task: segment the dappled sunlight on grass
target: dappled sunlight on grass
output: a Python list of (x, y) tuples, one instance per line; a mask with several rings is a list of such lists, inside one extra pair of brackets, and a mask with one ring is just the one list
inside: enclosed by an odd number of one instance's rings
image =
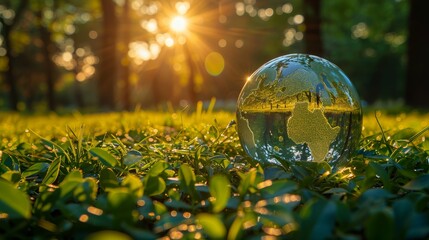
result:
[[(29, 132), (33, 131), (45, 137), (59, 136), (66, 134), (66, 128), (77, 129), (83, 127), (88, 134), (103, 134), (107, 132), (114, 133), (128, 132), (130, 129), (141, 130), (143, 126), (176, 127), (188, 127), (216, 123), (221, 126), (226, 126), (230, 121), (235, 120), (235, 113), (223, 111), (206, 113), (208, 112), (202, 110), (190, 113), (185, 111), (169, 112), (156, 112), (152, 111), (108, 113), (90, 114), (81, 114), (77, 113), (69, 115), (60, 116), (55, 114), (45, 115), (24, 115), (0, 113), (0, 136), (13, 136), (17, 137), (22, 136), (29, 135)], [(380, 112), (367, 112), (363, 118), (363, 135), (366, 136), (375, 134), (381, 132), (376, 120), (376, 115), (383, 128), (387, 133), (410, 128), (418, 131), (429, 125), (429, 113), (419, 113), (415, 112), (396, 114), (388, 114)]]
[[(413, 238), (425, 238), (429, 233), (427, 219), (429, 209), (424, 202), (428, 197), (428, 143), (423, 138), (428, 135), (421, 127), (427, 120), (428, 114), (387, 115), (377, 114), (383, 132), (372, 113), (364, 116), (364, 136), (356, 153), (345, 165), (332, 167), (326, 162), (297, 162), (284, 159), (281, 166), (259, 163), (246, 156), (240, 144), (235, 127), (235, 114), (231, 112), (215, 112), (203, 109), (203, 105), (199, 104), (196, 111), (112, 113), (33, 116), (6, 114), (0, 115), (0, 185), (4, 194), (0, 194), (0, 234), (6, 238), (41, 237), (92, 236), (96, 230), (109, 230), (108, 234), (131, 236), (136, 239), (175, 238), (198, 238), (233, 239), (249, 237), (271, 238), (282, 237), (301, 239), (322, 235), (328, 238), (338, 238), (345, 234), (360, 237), (378, 233), (381, 218), (388, 234), (397, 234)], [(411, 227), (393, 230), (395, 221)], [(406, 223), (404, 219), (410, 219), (413, 224)], [(408, 123), (413, 129), (405, 130)]]
[(379, 111), (375, 112), (369, 112), (364, 115), (363, 122), (364, 127), (363, 132), (364, 136), (375, 134), (380, 132), (380, 129), (377, 123), (376, 119), (377, 117), (384, 131), (387, 131), (387, 134), (395, 132), (401, 130), (409, 128), (419, 131), (425, 127), (429, 126), (429, 113), (419, 113), (415, 112), (395, 114), (389, 114), (382, 112)]

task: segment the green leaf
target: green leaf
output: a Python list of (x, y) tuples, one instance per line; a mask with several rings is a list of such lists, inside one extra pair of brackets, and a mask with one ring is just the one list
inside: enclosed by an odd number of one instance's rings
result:
[(302, 167), (304, 166), (293, 165), (292, 164), (291, 169), (293, 173), (296, 178), (302, 181), (306, 179), (307, 178), (312, 175), (308, 168)]
[(69, 198), (73, 196), (73, 193), (77, 186), (78, 187), (83, 181), (82, 174), (79, 170), (75, 170), (71, 172), (65, 177), (65, 178), (59, 185), (60, 190), (61, 192), (60, 197), (63, 201), (67, 201)]
[(0, 213), (6, 213), (8, 218), (15, 219), (23, 218), (28, 219), (31, 217), (31, 204), (28, 195), (21, 191), (17, 189), (10, 183), (6, 181), (0, 179), (0, 187), (1, 191), (0, 198)]
[(57, 188), (53, 191), (41, 191), (40, 195), (37, 198), (33, 208), (33, 213), (39, 217), (44, 216), (44, 215), (49, 213), (54, 210), (54, 206), (59, 202), (60, 198), (61, 190), (60, 192)]
[(62, 147), (55, 143), (47, 139), (43, 138), (41, 138), (41, 141), (44, 146), (49, 150), (54, 150), (54, 149), (58, 150), (59, 153), (65, 153), (64, 149)]
[[(122, 182), (122, 186), (126, 187), (132, 193), (134, 193), (137, 198), (139, 198), (143, 196), (143, 184), (141, 180), (137, 176), (130, 174), (126, 176)], [(165, 182), (164, 184), (164, 190), (165, 188)]]
[(58, 178), (61, 162), (61, 158), (57, 158), (51, 163), (45, 176), (43, 180), (42, 179), (42, 184), (46, 185), (54, 183), (57, 178)]
[(213, 125), (211, 125), (209, 129), (209, 134), (215, 138), (218, 138), (219, 136), (219, 130)]
[(213, 215), (205, 213), (202, 213), (197, 215), (196, 220), (197, 218), (197, 223), (201, 225), (205, 234), (211, 239), (222, 239), (224, 238), (226, 234), (226, 230), (225, 226), (221, 220), (215, 215)]
[(415, 213), (413, 204), (410, 200), (406, 199), (398, 199), (400, 200), (394, 202), (392, 207), (393, 209), (393, 213), (395, 221), (395, 237), (398, 239), (405, 239), (406, 234), (414, 225), (411, 224), (411, 220), (413, 216)]
[(76, 219), (77, 219), (84, 214), (88, 214), (87, 207), (84, 206), (86, 205), (75, 203), (68, 203), (70, 204), (66, 204), (62, 209), (63, 213), (67, 218)]
[(8, 171), (4, 173), (3, 172), (0, 177), (14, 184), (18, 184), (21, 179), (21, 175), (20, 172), (16, 171)]
[(109, 153), (106, 151), (100, 148), (93, 148), (89, 150), (90, 154), (95, 157), (104, 165), (110, 167), (115, 167), (118, 163), (117, 159)]
[(257, 186), (262, 180), (263, 176), (257, 171), (258, 170), (254, 168), (252, 169), (251, 169), (246, 173), (240, 175), (241, 179), (240, 183), (238, 187), (238, 191), (240, 195), (244, 196), (248, 191), (252, 193), (256, 192)]
[(125, 209), (129, 209), (133, 208), (131, 206), (135, 204), (135, 201), (131, 199), (137, 199), (125, 188), (115, 188), (117, 189), (112, 189), (112, 191), (108, 193), (107, 197), (108, 203), (110, 208), (116, 211), (120, 211), (122, 208)]
[(100, 172), (100, 178), (99, 176), (100, 186), (106, 191), (108, 191), (110, 189), (118, 187), (119, 185), (118, 179), (112, 169), (108, 168), (103, 168)]
[(148, 172), (149, 175), (153, 176), (157, 176), (164, 172), (168, 167), (168, 164), (164, 161), (158, 161), (152, 166)]
[(168, 209), (167, 208), (163, 203), (156, 201), (153, 202), (154, 212), (158, 215), (162, 215), (166, 213), (167, 213)]
[(378, 209), (368, 217), (364, 223), (366, 239), (371, 240), (387, 240), (394, 239), (394, 226), (393, 213), (390, 209), (384, 208), (382, 209)]
[(22, 173), (22, 177), (26, 178), (27, 177), (40, 173), (46, 172), (49, 167), (49, 163), (44, 162), (40, 162), (32, 165)]
[(65, 183), (69, 181), (81, 181), (83, 178), (82, 172), (78, 170), (74, 170), (67, 174), (67, 175), (64, 179), (60, 185), (60, 187), (62, 183)]
[(179, 169), (179, 173), (180, 187), (183, 192), (188, 193), (195, 200), (196, 192), (195, 188), (196, 178), (192, 168), (187, 164), (182, 164), (180, 168)]
[(79, 202), (86, 203), (91, 203), (96, 200), (97, 194), (98, 186), (95, 179), (93, 178), (85, 178), (82, 182), (82, 183), (77, 186), (74, 190), (73, 194), (75, 199)]
[(429, 174), (423, 174), (412, 180), (403, 186), (404, 189), (411, 190), (419, 190), (428, 189), (429, 187)]
[(2, 164), (3, 165), (8, 168), (8, 170), (16, 171), (20, 171), (20, 166), (19, 162), (16, 158), (15, 156), (4, 153), (2, 153), (1, 156), (1, 161), (0, 161)]
[(213, 212), (217, 213), (221, 211), (225, 208), (227, 204), (231, 194), (230, 183), (227, 177), (226, 177), (222, 175), (217, 175), (213, 177), (212, 177), (210, 181), (210, 188), (209, 190), (211, 195), (214, 199), (213, 203)]
[(322, 200), (317, 200), (315, 201), (311, 201), (306, 203), (303, 208), (301, 212), (301, 218), (300, 228), (304, 230), (300, 232), (299, 239), (328, 239), (332, 237), (333, 232), (335, 224), (336, 210), (336, 205), (332, 201)]
[(209, 158), (209, 161), (211, 161), (215, 162), (224, 168), (227, 168), (229, 166), (230, 162), (226, 156), (222, 155), (216, 155), (214, 156)]
[[(0, 161), (0, 174), (4, 173), (11, 170), (10, 168), (5, 165), (1, 162)], [(0, 160), (1, 161), (1, 158)]]
[(196, 161), (200, 161), (199, 160), (204, 153), (207, 152), (208, 148), (207, 145), (201, 145), (197, 147), (195, 153), (194, 152), (194, 157)]
[(375, 162), (371, 161), (370, 163), (369, 161), (369, 166), (374, 169), (375, 173), (379, 176), (384, 185), (384, 186), (386, 189), (390, 189), (392, 184), (390, 180), (390, 178), (386, 170), (379, 164)]
[(165, 191), (166, 185), (166, 184), (162, 177), (149, 175), (145, 177), (144, 182), (144, 194), (146, 195), (153, 196), (161, 194)]
[(130, 193), (128, 189), (124, 188), (116, 188), (111, 190), (108, 194), (107, 199), (108, 206), (107, 210), (115, 216), (115, 220), (119, 223), (123, 221), (131, 224), (133, 221), (133, 213), (137, 200), (134, 194)]
[(228, 233), (227, 238), (229, 240), (241, 239), (243, 230), (243, 226), (242, 226), (246, 219), (240, 216), (237, 216), (233, 222), (230, 228)]
[(142, 155), (139, 151), (135, 150), (130, 150), (124, 158), (123, 163), (127, 166), (131, 166), (142, 160), (143, 156)]

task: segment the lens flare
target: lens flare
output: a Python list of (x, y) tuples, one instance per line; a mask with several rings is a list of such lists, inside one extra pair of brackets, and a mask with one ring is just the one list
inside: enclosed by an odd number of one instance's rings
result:
[(205, 68), (208, 73), (213, 76), (217, 76), (219, 75), (223, 72), (225, 64), (224, 58), (223, 57), (220, 53), (216, 52), (212, 52), (208, 54), (205, 59)]
[(179, 33), (180, 32), (185, 32), (187, 29), (187, 19), (185, 17), (181, 16), (177, 16), (171, 19), (170, 26), (171, 30), (172, 30)]

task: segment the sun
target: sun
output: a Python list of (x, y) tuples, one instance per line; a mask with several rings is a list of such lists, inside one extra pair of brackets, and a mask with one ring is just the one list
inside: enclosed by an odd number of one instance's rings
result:
[(187, 29), (187, 19), (183, 16), (176, 16), (171, 19), (170, 26), (171, 30), (176, 32), (181, 33), (185, 32)]

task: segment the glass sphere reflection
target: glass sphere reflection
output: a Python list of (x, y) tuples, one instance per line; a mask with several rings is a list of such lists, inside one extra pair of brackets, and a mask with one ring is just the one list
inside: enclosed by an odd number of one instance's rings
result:
[(317, 56), (302, 54), (290, 54), (273, 59), (262, 66), (251, 75), (239, 95), (237, 114), (238, 132), (241, 144), (244, 149), (253, 159), (265, 163), (269, 162), (278, 164), (282, 161), (312, 161), (316, 162), (325, 161), (332, 165), (346, 161), (359, 140), (362, 127), (362, 116), (359, 96), (348, 78), (337, 66), (326, 60)]

